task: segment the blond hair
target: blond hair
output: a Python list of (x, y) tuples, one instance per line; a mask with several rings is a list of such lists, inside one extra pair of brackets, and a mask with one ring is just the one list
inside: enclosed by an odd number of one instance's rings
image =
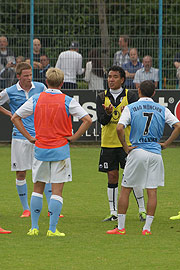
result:
[(64, 75), (63, 71), (58, 68), (49, 68), (46, 73), (46, 77), (48, 85), (52, 87), (58, 87), (60, 86), (64, 79)]
[(16, 73), (17, 75), (21, 75), (22, 71), (25, 70), (31, 69), (32, 71), (32, 69), (31, 65), (25, 62), (20, 62), (22, 63), (18, 63), (16, 67)]

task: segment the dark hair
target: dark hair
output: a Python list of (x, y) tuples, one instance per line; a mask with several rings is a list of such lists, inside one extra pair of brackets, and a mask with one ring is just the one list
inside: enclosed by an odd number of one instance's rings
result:
[(92, 62), (92, 72), (96, 75), (100, 77), (103, 77), (104, 75), (104, 73), (101, 60), (100, 58), (100, 54), (98, 50), (96, 49), (91, 49), (93, 50), (89, 51), (88, 55), (88, 59)]
[(125, 78), (124, 79), (123, 85), (124, 84), (126, 79), (126, 75), (124, 69), (122, 67), (114, 65), (115, 66), (110, 67), (108, 71), (108, 73), (111, 71), (115, 71), (119, 72), (121, 78)]
[(155, 85), (152, 81), (148, 80), (141, 82), (140, 85), (141, 94), (146, 97), (152, 97), (155, 91)]

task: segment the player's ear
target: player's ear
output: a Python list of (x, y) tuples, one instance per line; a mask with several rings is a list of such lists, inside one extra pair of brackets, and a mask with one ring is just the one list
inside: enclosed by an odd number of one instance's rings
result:
[(141, 94), (141, 91), (139, 86), (138, 91), (138, 95), (140, 98)]
[(153, 92), (152, 97), (155, 95), (156, 91), (154, 91), (154, 94)]

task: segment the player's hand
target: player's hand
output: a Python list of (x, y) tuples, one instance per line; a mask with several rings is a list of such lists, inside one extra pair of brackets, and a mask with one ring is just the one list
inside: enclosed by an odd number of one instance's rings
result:
[(136, 146), (128, 146), (126, 147), (128, 148), (124, 149), (127, 154), (128, 154), (134, 149), (138, 147)]
[(74, 142), (75, 141), (73, 136), (67, 136), (69, 137), (65, 137), (68, 141), (69, 142)]
[(108, 115), (111, 115), (113, 111), (113, 106), (111, 103), (109, 106), (105, 106), (105, 104), (102, 104), (102, 105), (104, 109)]
[(35, 144), (36, 138), (32, 137), (28, 140), (33, 144)]
[(167, 145), (164, 143), (159, 143), (161, 146), (162, 151), (163, 150), (167, 148)]

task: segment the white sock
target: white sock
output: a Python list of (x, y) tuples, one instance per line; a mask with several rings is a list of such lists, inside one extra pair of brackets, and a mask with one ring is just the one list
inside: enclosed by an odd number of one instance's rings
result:
[(151, 225), (153, 221), (154, 217), (154, 216), (147, 215), (146, 217), (146, 221), (144, 226), (143, 229), (143, 230), (147, 230), (150, 231)]
[(125, 224), (126, 214), (118, 214), (118, 229), (120, 230), (125, 228)]

